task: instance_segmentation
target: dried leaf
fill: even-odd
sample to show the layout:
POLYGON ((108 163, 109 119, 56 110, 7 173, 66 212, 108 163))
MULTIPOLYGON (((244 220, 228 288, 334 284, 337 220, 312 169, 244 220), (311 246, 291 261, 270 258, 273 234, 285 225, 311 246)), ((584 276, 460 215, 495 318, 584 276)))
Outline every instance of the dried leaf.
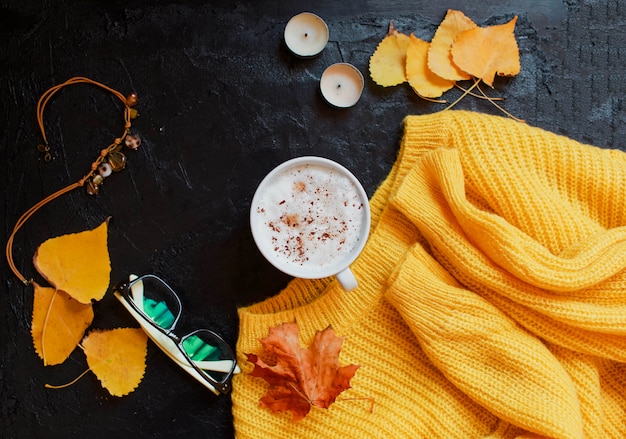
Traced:
POLYGON ((406 75, 409 83, 416 93, 422 97, 433 98, 439 97, 446 91, 454 87, 456 81, 451 81, 443 78, 435 74, 428 68, 427 61, 430 44, 427 42, 418 38, 411 34, 409 45, 407 49, 406 70, 406 75))
POLYGON ((406 82, 405 70, 406 62, 406 54, 410 39, 408 35, 401 33, 393 26, 393 22, 390 21, 389 30, 386 36, 377 47, 374 53, 370 58, 369 65, 370 75, 373 81, 384 87, 393 86, 406 82))
POLYGON ((428 53, 428 66, 431 71, 441 77, 453 81, 470 79, 470 75, 466 72, 458 68, 453 62, 451 54, 451 49, 456 37, 463 32, 477 27, 477 25, 460 11, 456 10, 448 10, 446 15, 438 27, 432 39, 428 53))
POLYGON ((111 268, 107 244, 107 220, 95 229, 78 233, 65 235, 49 239, 40 245, 33 259, 34 264, 40 274, 46 278, 57 289, 62 290, 81 303, 87 304, 94 300, 100 300, 106 292, 109 285, 111 268))
POLYGON ((333 403, 341 392, 351 387, 350 382, 359 366, 351 364, 340 368, 338 359, 342 346, 343 338, 335 336, 334 330, 329 326, 325 330, 317 332, 309 348, 301 349, 297 323, 286 323, 277 327, 271 328, 268 337, 260 340, 265 350, 274 360, 270 366, 254 354, 247 354, 248 358, 255 366, 250 375, 262 378, 271 385, 260 401, 261 406, 275 412, 291 411, 294 422, 306 417, 312 406, 327 408, 333 403))
POLYGON ((84 338, 82 343, 89 367, 99 379, 103 387, 107 389, 112 396, 123 396, 131 392, 138 386, 142 379, 145 371, 145 362, 147 351, 147 337, 144 331, 138 328, 119 328, 111 330, 93 330, 84 338))
POLYGON ((505 24, 486 27, 479 27, 468 30, 458 35, 452 47, 451 52, 453 61, 459 68, 493 87, 493 81, 496 74, 506 76, 514 76, 520 72, 520 62, 518 45, 515 39, 514 32, 517 16, 505 24))
POLYGON ((83 304, 72 298, 63 291, 41 286, 34 282, 34 298, 31 332, 36 352, 46 365, 53 365, 63 363, 77 346, 93 319, 94 313, 91 304, 83 304))

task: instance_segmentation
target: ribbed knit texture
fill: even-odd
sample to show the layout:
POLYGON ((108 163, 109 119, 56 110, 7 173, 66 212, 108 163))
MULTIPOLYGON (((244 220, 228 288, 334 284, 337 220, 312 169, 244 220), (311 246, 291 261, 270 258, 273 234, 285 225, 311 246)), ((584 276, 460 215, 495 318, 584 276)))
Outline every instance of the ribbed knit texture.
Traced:
POLYGON ((239 310, 240 326, 237 354, 243 372, 234 379, 232 398, 236 436, 242 438, 626 438, 626 153, 601 149, 507 119, 467 112, 446 111, 432 115, 407 117, 400 154, 391 172, 369 202, 373 219, 370 240, 353 266, 360 287, 345 293, 334 279, 292 281, 285 290, 270 299, 239 310), (247 374, 253 369, 243 354, 261 352, 260 338, 265 338, 271 326, 297 320, 303 346, 308 346, 315 332, 331 325, 344 341, 339 363, 360 365, 347 391, 328 409, 313 408, 304 420, 292 423, 290 413, 273 413, 258 406, 268 384, 247 374), (372 414, 369 401, 349 398, 373 398, 375 402, 372 414))

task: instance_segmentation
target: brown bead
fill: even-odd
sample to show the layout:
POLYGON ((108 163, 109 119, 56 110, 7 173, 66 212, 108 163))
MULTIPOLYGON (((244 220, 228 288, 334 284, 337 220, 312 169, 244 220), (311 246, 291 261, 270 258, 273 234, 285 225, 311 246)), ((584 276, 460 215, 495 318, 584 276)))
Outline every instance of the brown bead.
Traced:
POLYGON ((126 97, 126 104, 130 107, 135 106, 138 100, 138 97, 136 93, 132 93, 126 97))
POLYGON ((139 136, 135 134, 127 134, 125 138, 125 145, 130 149, 135 150, 140 146, 141 142, 141 140, 139 136))
POLYGON ((97 195, 99 191, 99 186, 95 184, 94 184, 92 180, 89 180, 86 185, 85 188, 87 194, 92 195, 97 195))
POLYGON ((126 163, 126 159, 125 155, 120 152, 115 151, 108 154, 108 162, 112 170, 116 172, 120 171, 125 168, 126 163))

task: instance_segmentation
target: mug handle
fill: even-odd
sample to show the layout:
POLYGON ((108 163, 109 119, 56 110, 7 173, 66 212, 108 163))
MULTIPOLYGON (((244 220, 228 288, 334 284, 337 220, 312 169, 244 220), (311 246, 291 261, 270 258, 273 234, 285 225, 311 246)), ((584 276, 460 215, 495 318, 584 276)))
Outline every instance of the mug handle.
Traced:
POLYGON ((358 286, 358 282, 349 267, 336 274, 336 277, 342 286, 344 290, 348 291, 352 291, 358 286))

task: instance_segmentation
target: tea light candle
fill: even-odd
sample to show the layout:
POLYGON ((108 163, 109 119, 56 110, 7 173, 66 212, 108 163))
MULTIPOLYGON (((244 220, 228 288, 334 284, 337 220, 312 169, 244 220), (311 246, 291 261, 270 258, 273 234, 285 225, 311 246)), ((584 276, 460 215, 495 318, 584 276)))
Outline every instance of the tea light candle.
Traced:
POLYGON ((323 19, 313 13, 303 12, 291 18, 285 27, 284 36, 285 42, 288 48, 296 55, 304 57, 310 57, 319 54, 325 47, 329 38, 329 31, 327 26, 323 19))
POLYGON ((320 82, 320 89, 322 94, 328 103, 337 107, 344 108, 350 107, 356 104, 360 98, 364 87, 364 79, 362 73, 353 65, 346 63, 337 63, 328 67, 322 75, 320 82))

